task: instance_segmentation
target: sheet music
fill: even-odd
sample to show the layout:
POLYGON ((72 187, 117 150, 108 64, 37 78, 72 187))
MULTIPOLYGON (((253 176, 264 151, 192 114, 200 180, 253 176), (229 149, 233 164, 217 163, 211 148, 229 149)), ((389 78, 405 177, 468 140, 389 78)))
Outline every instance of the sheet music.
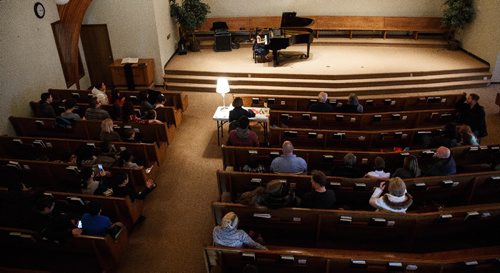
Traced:
POLYGON ((140 58, 129 57, 125 57, 127 58, 123 58, 121 62, 121 64, 125 64, 129 63, 134 64, 138 63, 139 59, 140 58))

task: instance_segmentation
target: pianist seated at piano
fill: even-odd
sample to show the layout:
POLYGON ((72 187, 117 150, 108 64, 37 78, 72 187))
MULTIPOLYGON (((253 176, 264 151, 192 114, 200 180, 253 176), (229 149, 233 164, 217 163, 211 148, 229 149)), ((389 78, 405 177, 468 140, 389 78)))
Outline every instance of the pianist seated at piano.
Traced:
POLYGON ((261 30, 257 32, 255 39, 254 46, 253 44, 253 49, 255 53, 255 57, 257 58, 258 57, 261 62, 267 62, 272 60, 269 56, 268 58, 269 51, 270 50, 265 47, 266 41, 266 36, 265 32, 261 30))

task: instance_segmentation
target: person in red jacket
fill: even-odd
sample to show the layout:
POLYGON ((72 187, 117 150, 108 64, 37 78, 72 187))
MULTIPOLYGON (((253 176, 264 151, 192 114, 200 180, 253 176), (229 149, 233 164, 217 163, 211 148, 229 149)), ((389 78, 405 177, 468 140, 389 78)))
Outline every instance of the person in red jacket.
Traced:
POLYGON ((245 116, 241 116, 238 120, 238 127, 235 129, 230 131, 227 143, 227 145, 232 146, 259 146, 258 138, 256 133, 248 129, 249 123, 249 119, 245 116))

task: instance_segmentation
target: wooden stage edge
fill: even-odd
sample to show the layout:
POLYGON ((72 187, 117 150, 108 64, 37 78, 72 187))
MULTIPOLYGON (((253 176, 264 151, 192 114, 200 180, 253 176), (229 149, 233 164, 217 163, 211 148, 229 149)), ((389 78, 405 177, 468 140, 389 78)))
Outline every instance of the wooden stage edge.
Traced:
MULTIPOLYGON (((309 96, 325 90, 333 96, 343 96, 353 92, 359 95, 400 94, 412 94, 486 87, 490 84, 491 76, 489 65, 461 51, 452 51, 436 48, 367 47, 359 46, 314 46, 312 58, 305 60, 292 60, 279 67, 273 67, 267 63, 254 63, 251 54, 251 49, 237 49, 230 52, 215 52, 208 50, 176 56, 165 66, 164 85, 167 90, 176 91, 214 92, 217 78, 227 77, 231 86, 231 93, 309 96)), ((291 50, 301 49, 296 47, 291 50)))

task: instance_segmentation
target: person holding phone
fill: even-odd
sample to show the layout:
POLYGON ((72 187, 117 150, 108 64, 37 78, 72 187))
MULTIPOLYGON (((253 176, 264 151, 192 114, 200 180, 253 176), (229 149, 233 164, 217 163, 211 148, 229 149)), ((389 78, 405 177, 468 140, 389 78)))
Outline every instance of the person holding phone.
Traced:
POLYGON ((82 194, 89 194, 93 195, 105 191, 107 187, 106 186, 107 183, 102 179, 108 176, 111 174, 103 169, 102 164, 97 164, 97 175, 93 168, 89 167, 84 167, 80 172, 81 180, 82 194))

